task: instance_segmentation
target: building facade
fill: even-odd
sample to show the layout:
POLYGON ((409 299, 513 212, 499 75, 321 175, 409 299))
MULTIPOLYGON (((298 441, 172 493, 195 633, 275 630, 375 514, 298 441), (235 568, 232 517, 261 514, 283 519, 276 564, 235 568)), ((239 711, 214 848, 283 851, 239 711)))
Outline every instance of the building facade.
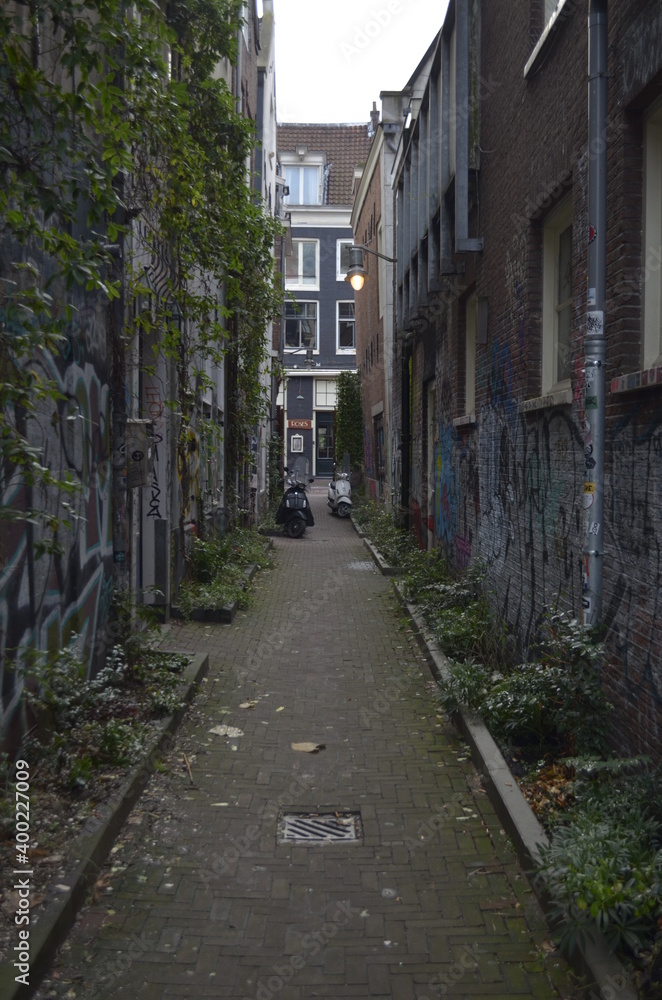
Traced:
MULTIPOLYGON (((88 58, 79 36, 102 46, 95 19, 112 18, 118 12, 71 9, 80 29, 65 41, 61 22, 22 4, 11 4, 2 22, 3 43, 15 44, 20 59, 2 85, 4 91, 32 85, 40 95, 23 121, 19 100, 2 119, 3 146, 17 150, 29 142, 35 169, 28 179, 38 189, 46 184, 64 207, 50 216, 66 227, 70 247, 82 247, 99 270, 63 279, 59 240, 43 238, 46 219, 29 201, 36 220, 30 239, 10 237, 13 223, 6 199, 1 208, 0 269, 0 350, 6 378, 27 374, 49 389, 33 408, 6 406, 2 438, 18 446, 13 453, 24 460, 27 448, 37 460, 41 478, 22 474, 26 462, 13 462, 4 445, 0 476, 3 509, 0 536, 0 738, 17 746, 28 724, 20 669, 30 657, 50 659, 60 650, 72 650, 90 677, 103 665, 117 634, 110 607, 116 590, 128 592, 132 603, 151 603, 166 617, 182 575, 185 549, 196 535, 223 529, 232 505, 253 518, 265 501, 267 440, 272 424, 265 418, 251 428, 241 462, 230 468, 229 455, 237 440, 237 363, 232 360, 238 324, 228 308, 226 261, 217 248, 194 267, 178 270, 178 256, 162 222, 166 170, 156 170, 161 129, 137 135, 131 169, 113 167, 108 186, 122 194, 100 207, 69 184, 67 171, 104 171, 97 162, 102 140, 87 142, 85 129, 55 146, 44 141, 43 118, 53 123, 67 104, 76 59, 88 58), (34 275, 59 334, 49 341, 43 316, 32 332, 34 351, 15 351, 27 333, 12 317, 27 314, 9 289, 20 287, 14 279, 24 268, 34 275), (30 74, 22 72, 20 58, 29 60, 30 74)), ((227 92, 227 121, 239 137, 229 154, 246 149, 231 180, 232 196, 256 208, 252 231, 271 235, 276 201, 276 123, 272 1, 265 0, 261 19, 255 3, 245 3, 243 23, 229 28, 230 44, 221 32, 213 40, 216 64, 195 69, 227 92), (259 147, 249 137, 242 118, 254 121, 259 147)), ((161 31, 167 16, 157 5, 130 23, 140 42, 132 51, 161 68, 163 95, 181 69, 177 49, 164 51, 161 31)), ((184 3, 167 10, 169 28, 186 38, 200 29, 196 12, 184 3)), ((271 325, 259 326, 263 359, 262 390, 266 400, 272 387, 271 325)), ((275 269, 257 258, 252 243, 245 241, 242 264, 253 265, 270 293, 275 269)), ((7 191, 22 193, 23 180, 6 171, 7 191)), ((206 229, 199 198, 196 219, 206 229)), ((114 96, 106 95, 111 121, 114 96)), ((182 216, 194 202, 183 198, 182 216)))
POLYGON ((546 608, 558 606, 591 625, 595 622, 586 560, 600 531, 603 591, 599 622, 606 634, 605 684, 616 707, 615 738, 623 752, 659 754, 662 702, 660 554, 662 538, 662 326, 661 322, 662 16, 658 2, 591 3, 591 13, 608 20, 608 100, 603 125, 590 141, 587 72, 589 43, 585 8, 568 0, 550 4, 525 0, 507 6, 471 0, 452 0, 433 55, 430 75, 399 150, 395 168, 396 270, 392 424, 402 453, 401 504, 421 546, 441 546, 458 571, 476 560, 487 565, 487 587, 498 618, 506 623, 520 655, 532 644, 546 608), (604 485, 596 481, 597 409, 593 367, 586 362, 589 339, 606 331, 604 485), (588 209, 593 162, 606 150, 607 219, 600 234, 588 209), (593 240, 605 239, 606 300, 599 314, 587 268, 593 240), (593 515, 596 492, 603 488, 604 515, 598 522, 593 515))
POLYGON ((365 164, 370 142, 368 125, 279 124, 278 129, 278 159, 284 183, 284 208, 289 226, 283 265, 286 296, 281 326, 280 348, 285 377, 279 397, 286 463, 299 455, 308 461, 310 476, 331 477, 335 459, 335 435, 336 381, 340 372, 357 368, 354 291, 346 281, 348 249, 353 240, 350 218, 357 168, 365 164))

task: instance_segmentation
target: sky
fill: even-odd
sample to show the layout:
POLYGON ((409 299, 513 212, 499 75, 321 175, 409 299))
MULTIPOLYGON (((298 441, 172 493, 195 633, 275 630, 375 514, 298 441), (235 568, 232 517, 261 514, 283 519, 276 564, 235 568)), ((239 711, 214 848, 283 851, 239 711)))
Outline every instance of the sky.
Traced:
POLYGON ((402 90, 442 25, 449 0, 332 0, 331 4, 316 0, 273 0, 275 21, 277 118, 279 122, 318 123, 359 123, 368 121, 374 100, 380 110, 379 92, 383 90, 402 90))

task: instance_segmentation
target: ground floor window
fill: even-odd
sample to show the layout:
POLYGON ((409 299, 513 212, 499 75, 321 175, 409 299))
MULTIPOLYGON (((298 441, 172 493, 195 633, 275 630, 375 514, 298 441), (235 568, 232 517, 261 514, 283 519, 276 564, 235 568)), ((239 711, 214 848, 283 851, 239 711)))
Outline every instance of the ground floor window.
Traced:
POLYGON ((337 383, 335 379, 315 379, 315 407, 335 408, 337 401, 337 383))

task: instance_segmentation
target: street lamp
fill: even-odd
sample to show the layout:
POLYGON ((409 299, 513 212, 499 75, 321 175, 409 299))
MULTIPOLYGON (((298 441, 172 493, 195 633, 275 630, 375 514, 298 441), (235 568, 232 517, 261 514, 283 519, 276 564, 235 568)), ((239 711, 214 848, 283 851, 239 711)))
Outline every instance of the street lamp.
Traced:
MULTIPOLYGON (((303 363, 307 369, 313 369, 317 367, 317 364, 314 359, 314 352, 312 348, 301 348, 299 349, 291 350, 287 349, 284 351, 283 360, 286 356, 290 356, 305 353, 305 360, 303 363)), ((296 364, 294 367, 298 367, 296 364)))
POLYGON ((371 248, 364 244, 358 245, 354 244, 349 249, 349 259, 350 265, 348 271, 344 280, 350 283, 354 291, 361 291, 365 281, 369 276, 363 265, 363 251, 370 253, 390 263, 396 263, 396 258, 389 257, 371 248))

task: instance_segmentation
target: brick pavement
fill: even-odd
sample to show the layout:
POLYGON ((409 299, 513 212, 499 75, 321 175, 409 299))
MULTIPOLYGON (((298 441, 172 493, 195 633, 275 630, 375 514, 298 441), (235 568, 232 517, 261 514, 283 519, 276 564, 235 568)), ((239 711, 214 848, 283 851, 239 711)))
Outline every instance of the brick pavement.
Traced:
POLYGON ((324 491, 312 491, 317 524, 300 540, 274 539, 276 567, 260 576, 252 606, 231 625, 171 625, 168 646, 210 653, 210 673, 163 763, 129 819, 97 887, 37 997, 215 998, 289 1000, 389 997, 399 1000, 535 997, 539 1000, 575 996, 569 971, 549 946, 546 926, 531 890, 455 730, 438 712, 429 671, 387 581, 375 569, 351 525, 327 514, 324 491), (359 811, 363 837, 357 842, 303 846, 277 843, 280 813, 346 811, 359 811), (315 754, 294 751, 290 744, 306 740, 325 747, 315 754), (218 726, 236 727, 242 735, 211 733, 218 726))

